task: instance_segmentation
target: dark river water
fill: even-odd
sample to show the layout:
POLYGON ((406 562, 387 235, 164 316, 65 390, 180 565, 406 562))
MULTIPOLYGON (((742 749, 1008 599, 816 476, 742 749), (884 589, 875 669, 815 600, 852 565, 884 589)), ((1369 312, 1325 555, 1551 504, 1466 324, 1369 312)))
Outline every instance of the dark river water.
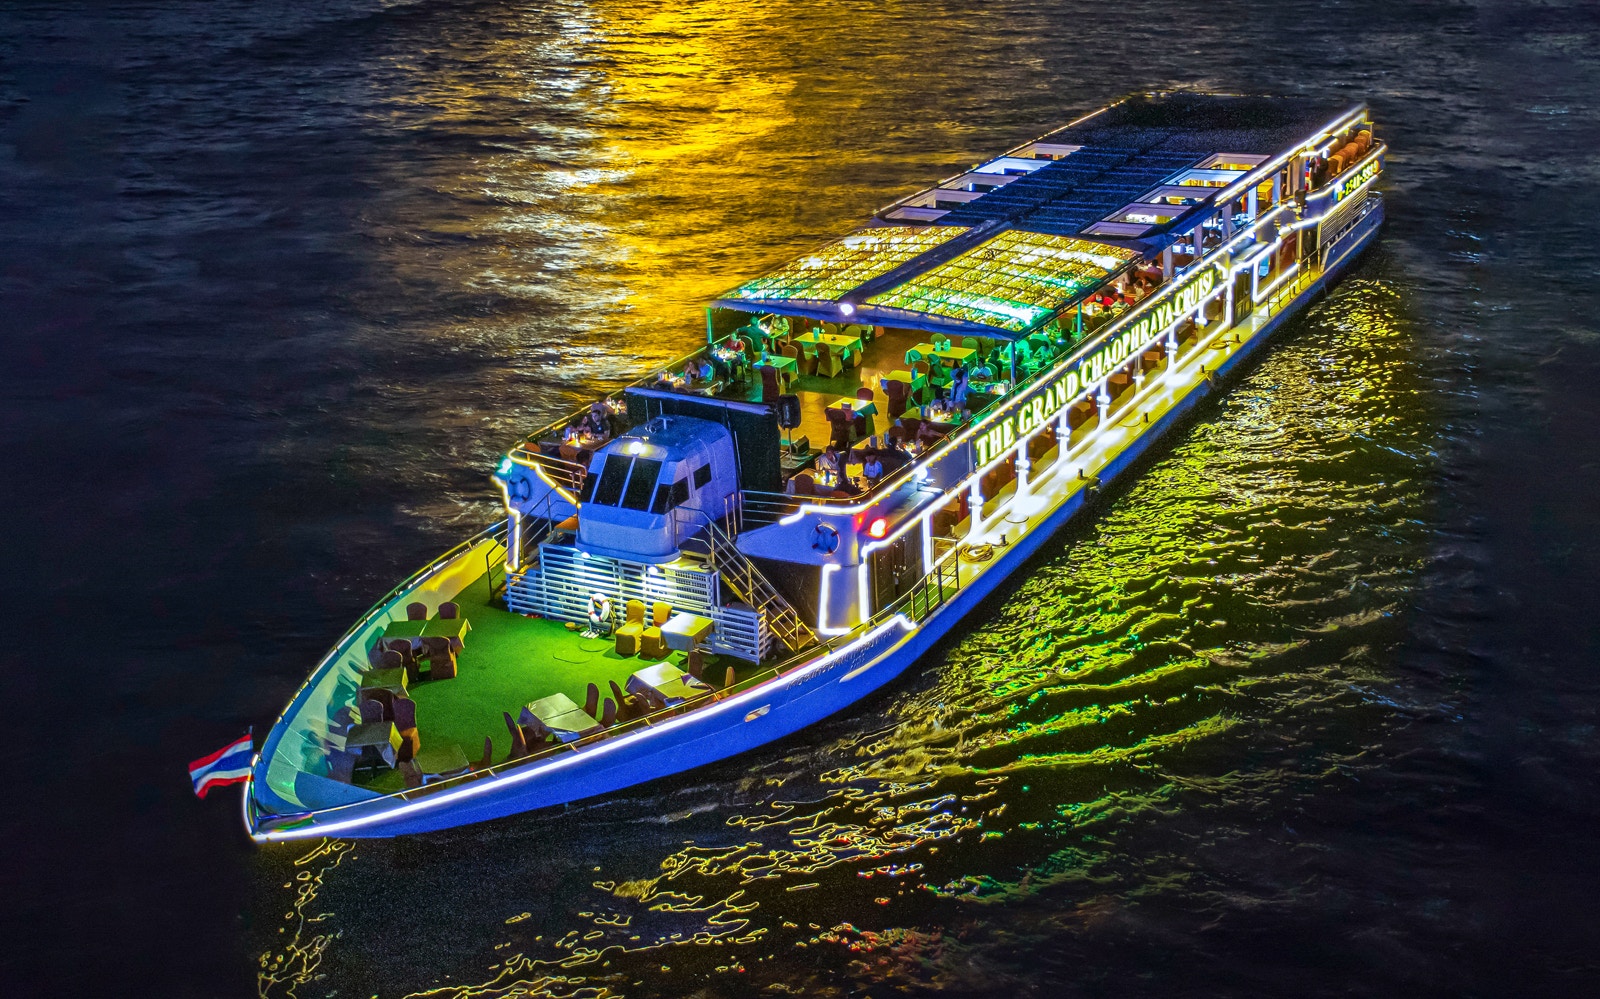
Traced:
POLYGON ((1383 0, 686 4, 199 0, 40 4, 0 5, 0 338, 7 647, 0 710, 4 755, 4 994, 349 997, 1071 995, 1575 995, 1600 993, 1600 641, 1600 255, 1587 231, 1600 214, 1600 6, 1383 0), (1063 535, 987 610, 880 696, 778 745, 679 778, 566 810, 402 841, 252 847, 241 832, 235 788, 193 799, 184 765, 254 725, 263 733, 323 650, 389 585, 496 514, 486 475, 507 444, 558 413, 702 338, 702 300, 835 234, 897 196, 1134 89, 1180 87, 1369 99, 1390 153, 1386 237, 1365 262, 1091 520, 1063 535))

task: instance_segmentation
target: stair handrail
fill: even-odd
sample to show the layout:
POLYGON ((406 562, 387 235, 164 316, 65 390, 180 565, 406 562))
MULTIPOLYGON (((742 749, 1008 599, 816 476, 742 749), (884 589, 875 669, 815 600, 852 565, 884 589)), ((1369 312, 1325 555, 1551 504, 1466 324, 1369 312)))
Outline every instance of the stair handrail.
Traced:
MULTIPOLYGON (((795 608, 744 553, 740 551, 730 535, 705 511, 698 507, 686 505, 678 507, 693 513, 702 527, 677 543, 681 551, 696 554, 691 546, 705 534, 705 557, 739 595, 764 615, 773 631, 791 651, 798 651, 816 643, 818 638, 805 623, 795 608)), ((738 506, 730 495, 730 502, 726 505, 723 520, 731 525, 738 522, 738 506)))

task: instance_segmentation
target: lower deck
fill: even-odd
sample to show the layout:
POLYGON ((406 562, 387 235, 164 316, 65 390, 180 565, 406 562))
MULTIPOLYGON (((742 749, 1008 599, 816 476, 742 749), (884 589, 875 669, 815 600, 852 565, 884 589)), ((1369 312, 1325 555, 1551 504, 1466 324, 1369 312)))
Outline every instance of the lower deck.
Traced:
MULTIPOLYGON (((505 760, 511 752, 511 737, 501 713, 517 718, 523 705, 558 692, 583 706, 591 682, 609 699, 611 681, 624 689, 632 672, 663 661, 684 669, 685 652, 671 652, 663 659, 619 655, 612 636, 586 638, 559 621, 522 615, 505 609, 497 597, 491 597, 489 576, 483 575, 454 598, 470 627, 457 660, 457 676, 442 680, 421 680, 409 686, 408 695, 416 704, 417 726, 424 754, 456 745, 469 762, 481 759, 485 738, 491 739, 493 763, 505 760)), ((758 669, 754 664, 733 657, 706 654, 705 680, 718 688, 724 685, 728 668, 734 668, 736 682, 758 669)), ((355 786, 389 793, 405 787, 399 770, 381 767, 356 771, 355 786)))

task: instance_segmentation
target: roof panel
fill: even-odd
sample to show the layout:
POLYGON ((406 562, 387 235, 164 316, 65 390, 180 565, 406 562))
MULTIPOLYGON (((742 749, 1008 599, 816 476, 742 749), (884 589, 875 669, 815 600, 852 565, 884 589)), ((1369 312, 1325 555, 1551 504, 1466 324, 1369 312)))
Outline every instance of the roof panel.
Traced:
POLYGON ((726 299, 770 302, 793 301, 831 302, 866 282, 889 272, 968 230, 962 226, 940 226, 921 228, 898 226, 881 226, 860 230, 742 285, 722 297, 726 299))
POLYGON ((1010 229, 944 263, 867 300, 865 305, 909 311, 1016 332, 1025 330, 1077 296, 1094 287, 1136 255, 1128 249, 1082 240, 1010 229))

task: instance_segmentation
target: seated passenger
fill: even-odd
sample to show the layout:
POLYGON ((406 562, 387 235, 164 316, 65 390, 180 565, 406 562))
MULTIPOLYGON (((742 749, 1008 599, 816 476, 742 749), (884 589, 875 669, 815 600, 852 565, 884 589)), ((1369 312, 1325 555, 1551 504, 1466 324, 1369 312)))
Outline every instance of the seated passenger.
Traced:
POLYGON ((842 471, 842 465, 839 454, 834 445, 830 443, 819 458, 817 463, 820 470, 837 474, 842 471))
POLYGON ((863 466, 863 474, 871 486, 875 486, 882 478, 884 474, 884 467, 878 453, 875 449, 867 453, 863 466))

